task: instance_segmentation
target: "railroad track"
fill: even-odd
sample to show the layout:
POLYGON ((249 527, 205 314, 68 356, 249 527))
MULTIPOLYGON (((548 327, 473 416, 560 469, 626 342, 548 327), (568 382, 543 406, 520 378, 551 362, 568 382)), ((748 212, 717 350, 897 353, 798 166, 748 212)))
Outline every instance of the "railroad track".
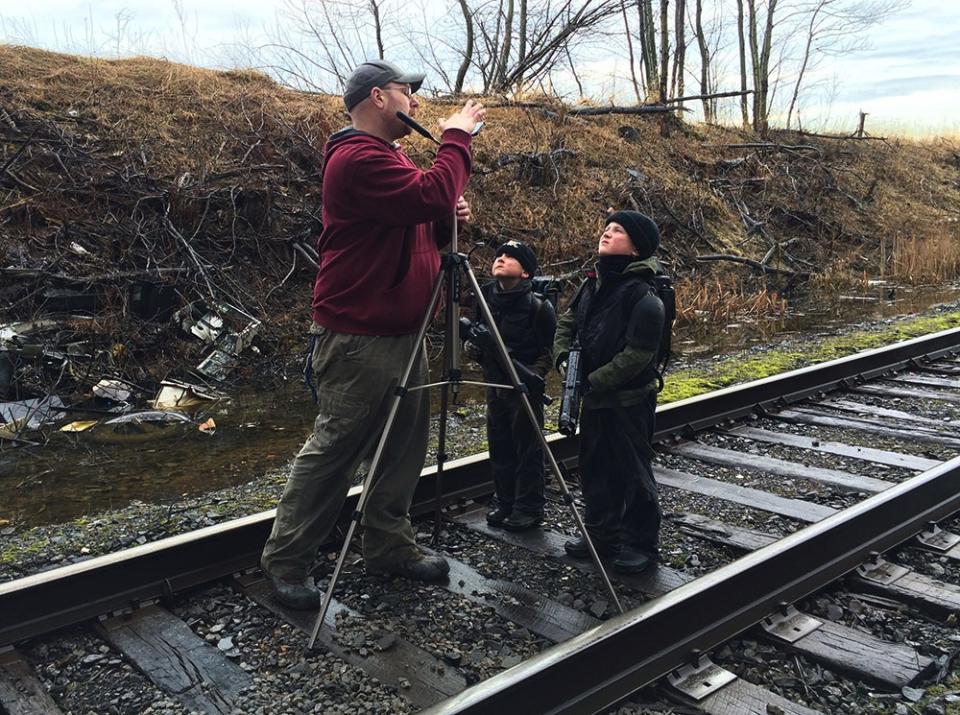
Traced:
MULTIPOLYGON (((381 584, 375 598, 402 611, 405 606, 382 593, 409 590, 462 607, 466 619, 489 613, 554 645, 529 658, 514 654, 500 661, 501 673, 468 687, 478 670, 467 667, 463 652, 429 652, 417 644, 417 625, 389 630, 390 608, 367 609, 370 593, 349 592, 361 609, 338 600, 319 639, 326 650, 398 692, 410 709, 457 713, 601 713, 653 682, 697 713, 807 713, 820 712, 721 669, 708 658, 711 650, 746 632, 759 633, 785 651, 890 692, 922 682, 945 664, 913 647, 797 611, 794 604, 844 578, 868 603, 901 605, 936 623, 952 624, 960 612, 960 587, 887 560, 882 555, 908 542, 948 564, 960 561, 960 538, 936 526, 960 511, 960 440, 960 428, 945 418, 960 407, 960 328, 663 406, 658 411, 656 474, 669 512, 663 528, 728 556, 698 577, 669 563, 637 577, 611 576, 634 608, 612 618, 608 604, 555 601, 556 583, 587 578, 591 567, 562 556, 564 516, 549 519, 546 529, 519 535, 488 528, 476 504, 490 493, 488 469, 482 454, 446 464, 444 481, 450 524, 444 546, 453 563, 446 588, 381 584), (494 578, 485 574, 484 549, 504 550, 506 563, 524 554, 543 567, 543 578, 515 582, 501 559, 494 578), (389 625, 351 640, 349 624, 365 620, 389 625), (729 522, 733 514, 753 516, 753 526, 729 522)), ((254 568, 274 515, 272 511, 0 584, 0 707, 12 713, 61 711, 42 683, 43 663, 20 652, 38 641, 56 642, 58 628, 94 632, 103 657, 130 662, 186 711, 242 712, 255 675, 237 665, 235 647, 190 617, 190 599, 203 598, 211 583, 230 583, 236 610, 254 608, 299 630, 310 629, 312 615, 286 611, 273 602, 254 568)), ((434 469, 427 469, 417 490, 413 512, 422 515, 433 511, 434 469)), ((577 439, 554 437, 550 441, 559 460, 575 463, 577 439)), ((353 491, 343 514, 347 517, 357 496, 353 491)))

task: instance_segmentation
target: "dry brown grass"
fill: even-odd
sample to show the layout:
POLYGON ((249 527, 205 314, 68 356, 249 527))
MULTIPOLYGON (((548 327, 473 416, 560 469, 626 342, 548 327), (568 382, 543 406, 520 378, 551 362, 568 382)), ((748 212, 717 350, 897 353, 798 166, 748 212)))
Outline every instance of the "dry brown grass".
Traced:
POLYGON ((677 314, 678 323, 711 322, 724 323, 734 319, 755 319, 784 316, 787 310, 787 301, 777 292, 769 288, 749 285, 736 276, 728 275, 723 277, 718 276, 681 279, 676 282, 677 314))
POLYGON ((891 266, 890 279, 911 284, 940 284, 960 277, 960 241, 948 235, 942 235, 937 237, 921 239, 912 236, 894 239, 892 253, 888 262, 891 266))

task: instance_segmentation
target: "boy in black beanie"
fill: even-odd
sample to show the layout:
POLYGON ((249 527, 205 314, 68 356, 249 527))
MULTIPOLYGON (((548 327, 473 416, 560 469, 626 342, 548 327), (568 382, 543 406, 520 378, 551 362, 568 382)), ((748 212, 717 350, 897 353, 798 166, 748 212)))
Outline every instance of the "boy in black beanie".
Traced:
MULTIPOLYGON (((657 389, 656 361, 664 322, 664 307, 651 282, 660 265, 654 255, 659 243, 659 232, 653 220, 636 211, 618 211, 610 214, 599 241, 596 272, 590 272, 559 321, 554 347, 555 364, 561 371, 574 340, 579 338, 584 389, 580 426, 579 464, 583 495, 586 503, 585 526, 599 554, 615 557, 614 570, 623 573, 637 573, 656 563, 661 515, 651 464, 657 389)), ((586 559, 590 553, 582 536, 564 544, 567 554, 586 559)))
MULTIPOLYGON (((542 523, 544 502, 544 469, 542 445, 535 430, 543 427, 543 386, 533 387, 528 383, 530 403, 538 419, 539 427, 534 429, 515 389, 490 387, 486 388, 488 445, 496 495, 486 518, 489 524, 516 531, 530 529, 542 523)), ((537 258, 528 244, 509 240, 498 248, 491 270, 494 280, 484 286, 482 291, 510 356, 542 378, 550 370, 553 341, 556 327, 556 315, 551 303, 532 294, 532 279, 537 270, 537 258)), ((489 350, 482 350, 474 343, 467 343, 466 354, 480 363, 487 383, 510 384, 498 355, 489 350)), ((483 325, 483 316, 477 311, 476 324, 483 325)))

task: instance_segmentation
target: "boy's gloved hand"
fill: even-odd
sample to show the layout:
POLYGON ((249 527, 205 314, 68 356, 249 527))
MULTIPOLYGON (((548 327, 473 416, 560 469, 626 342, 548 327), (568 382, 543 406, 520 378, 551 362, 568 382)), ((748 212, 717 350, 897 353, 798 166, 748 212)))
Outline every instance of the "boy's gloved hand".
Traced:
POLYGON ((564 352, 557 356, 555 363, 555 369, 562 375, 560 376, 565 376, 566 371, 567 367, 567 361, 569 354, 568 352, 564 352))
POLYGON ((468 358, 478 363, 482 361, 483 357, 483 353, 481 348, 470 340, 464 341, 464 355, 468 358))

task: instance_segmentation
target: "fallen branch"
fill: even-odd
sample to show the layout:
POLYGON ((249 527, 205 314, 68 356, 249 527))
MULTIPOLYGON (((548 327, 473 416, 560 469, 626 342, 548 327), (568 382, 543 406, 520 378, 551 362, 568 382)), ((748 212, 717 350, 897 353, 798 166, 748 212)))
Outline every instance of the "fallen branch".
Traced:
POLYGON ((694 257, 697 262, 704 262, 725 261, 743 264, 763 273, 781 275, 804 280, 810 278, 810 273, 770 267, 765 265, 759 261, 729 254, 712 254, 694 257))
POLYGON ((575 108, 568 110, 567 114, 581 116, 592 116, 610 114, 639 115, 650 114, 659 114, 668 113, 676 111, 686 111, 681 107, 673 107, 662 104, 656 105, 643 105, 630 107, 624 106, 596 107, 575 108))
POLYGON ((190 273, 191 269, 183 267, 169 267, 167 268, 155 268, 131 271, 124 271, 82 276, 74 276, 62 273, 53 273, 39 269, 0 268, 0 275, 7 276, 14 279, 19 278, 48 278, 59 281, 75 283, 95 283, 142 278, 158 277, 162 274, 175 273, 190 273))
POLYGON ((706 144, 703 146, 726 148, 749 149, 766 149, 780 151, 800 151, 804 150, 811 151, 821 154, 822 152, 820 148, 812 145, 805 145, 799 144, 795 145, 775 143, 739 143, 735 144, 706 144))
POLYGON ((804 136, 834 140, 851 140, 855 141, 866 140, 875 140, 887 142, 887 138, 885 137, 874 136, 865 134, 862 136, 857 136, 856 134, 842 135, 836 135, 808 132, 800 130, 796 132, 799 136, 804 136))
POLYGON ((681 102, 708 99, 724 98, 728 97, 741 96, 752 94, 754 90, 746 90, 742 91, 732 91, 716 93, 696 95, 667 99, 664 104, 678 103, 681 102))

